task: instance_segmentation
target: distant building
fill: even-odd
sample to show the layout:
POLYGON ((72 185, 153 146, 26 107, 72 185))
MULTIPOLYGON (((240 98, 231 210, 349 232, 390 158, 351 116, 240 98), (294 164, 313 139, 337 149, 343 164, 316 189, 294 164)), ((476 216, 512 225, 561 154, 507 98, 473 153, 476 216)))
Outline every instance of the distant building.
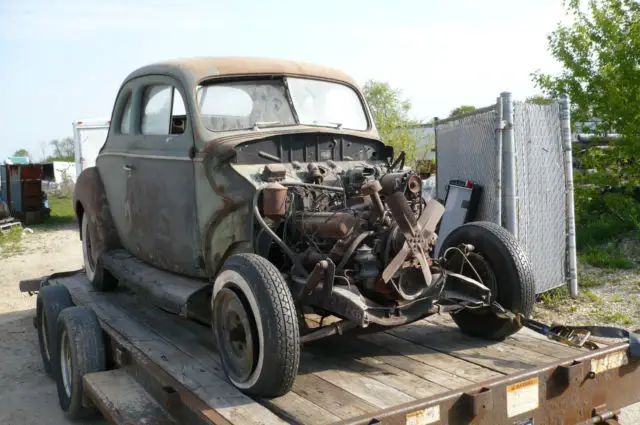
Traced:
POLYGON ((6 164, 19 164, 23 165, 30 164, 30 158, 26 156, 10 156, 3 162, 6 164))

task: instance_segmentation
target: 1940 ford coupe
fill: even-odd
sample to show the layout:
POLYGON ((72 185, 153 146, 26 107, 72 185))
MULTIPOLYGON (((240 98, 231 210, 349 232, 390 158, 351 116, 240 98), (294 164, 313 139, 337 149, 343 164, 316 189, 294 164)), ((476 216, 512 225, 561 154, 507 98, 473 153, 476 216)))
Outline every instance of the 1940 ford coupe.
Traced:
POLYGON ((521 325, 496 313, 495 304, 526 316, 531 313, 534 294, 533 278, 528 259, 509 232, 489 222, 470 222, 450 232, 435 256, 436 230, 445 208, 436 200, 424 201, 420 176, 404 166, 404 153, 396 154, 380 140, 360 87, 347 75, 323 66, 271 59, 224 57, 173 60, 143 67, 128 75, 117 94, 108 136, 94 166, 81 172, 73 201, 79 219, 86 274, 98 291, 114 290, 119 282, 146 290, 161 308, 210 324, 227 378, 241 390, 257 396, 279 396, 290 390, 298 369, 302 343, 349 330, 378 330, 409 323, 436 313, 449 312, 464 333, 489 339, 501 339, 517 331, 521 325), (340 321, 312 329, 302 319, 306 313, 338 317, 340 321))

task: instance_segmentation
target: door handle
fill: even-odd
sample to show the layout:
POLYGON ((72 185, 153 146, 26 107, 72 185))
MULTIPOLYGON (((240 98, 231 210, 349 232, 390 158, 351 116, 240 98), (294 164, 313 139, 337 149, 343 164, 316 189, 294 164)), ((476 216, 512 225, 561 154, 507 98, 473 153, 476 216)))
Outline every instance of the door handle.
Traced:
POLYGON ((134 171, 135 168, 131 165, 130 164, 126 164, 122 166, 125 171, 130 173, 130 172, 134 171))

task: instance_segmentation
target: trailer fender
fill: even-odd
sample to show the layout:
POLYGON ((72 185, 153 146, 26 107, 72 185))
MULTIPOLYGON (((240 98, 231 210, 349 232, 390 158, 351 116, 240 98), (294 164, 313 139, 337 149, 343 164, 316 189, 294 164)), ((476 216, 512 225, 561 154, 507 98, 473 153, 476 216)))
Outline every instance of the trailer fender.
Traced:
POLYGON ((80 230, 80 236, 82 239, 82 234, 81 230, 83 213, 87 213, 87 217, 91 220, 92 238, 93 249, 97 252, 103 252, 114 249, 121 248, 121 244, 110 212, 108 202, 104 188, 98 169, 95 167, 91 167, 84 170, 78 178, 75 186, 74 199, 74 207, 80 230))

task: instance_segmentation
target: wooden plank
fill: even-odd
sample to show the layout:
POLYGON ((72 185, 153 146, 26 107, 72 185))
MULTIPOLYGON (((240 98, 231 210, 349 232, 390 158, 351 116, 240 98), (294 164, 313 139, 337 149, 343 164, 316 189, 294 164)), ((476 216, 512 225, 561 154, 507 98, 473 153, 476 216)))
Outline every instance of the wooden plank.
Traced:
MULTIPOLYGON (((369 340, 365 337, 351 338, 347 335, 344 339, 349 348, 354 349, 354 353, 359 353, 366 356, 372 360, 378 362, 383 362, 402 370, 413 374, 442 387, 442 389, 454 389, 463 387, 474 383, 471 380, 461 377, 449 372, 436 368, 429 364, 418 361, 404 355, 394 352, 392 348, 388 348, 384 345, 377 345, 369 340)), ((419 346, 414 346, 418 351, 422 351, 419 346)))
POLYGON ((83 378, 84 388, 106 418, 112 423, 116 425, 141 424, 168 425, 176 425, 176 423, 169 415, 160 404, 155 401, 123 368, 109 371, 86 374, 83 378))
POLYGON ((118 334, 130 341, 151 360, 178 380, 223 417, 233 423, 251 423, 268 425, 284 423, 279 417, 241 392, 200 361, 182 352, 156 335, 146 326, 131 319, 127 310, 117 306, 117 293, 100 293, 90 291, 86 279, 75 276, 60 280, 69 290, 75 302, 79 304, 90 305, 101 320, 106 331, 118 334))
POLYGON ((379 408, 386 408, 394 406, 398 404, 409 402, 414 400, 414 398, 396 389, 390 387, 376 380, 352 371, 338 368, 328 369, 331 365, 326 363, 326 359, 315 356, 308 352, 303 352, 303 360, 310 369, 315 375, 336 386, 358 397, 379 408))
MULTIPOLYGON (((134 318, 148 326, 160 337, 176 345, 177 348, 194 357, 202 360, 211 362, 213 366, 225 379, 210 329, 190 321, 162 311, 150 311, 146 309, 140 309, 134 300, 119 300, 130 309, 128 311, 134 318)), ((308 400, 293 392, 291 392, 281 397, 270 399, 258 399, 259 403, 271 410, 288 421, 313 425, 317 425, 336 422, 343 418, 320 406, 313 399, 308 400)), ((334 387, 335 391, 340 389, 334 387)))
POLYGON ((315 403, 293 391, 284 395, 273 399, 262 399, 260 402, 286 420, 291 423, 310 425, 322 425, 333 424, 340 421, 342 418, 322 408, 315 403))
MULTIPOLYGON (((121 306, 125 307, 130 315, 138 321, 149 327, 157 336, 174 345, 180 350, 189 355, 200 360, 205 363, 210 362, 216 373, 226 380, 212 336, 211 329, 187 320, 165 312, 140 308, 140 304, 132 297, 123 297, 118 300, 121 306)), ((291 392, 281 397, 270 399, 256 399, 259 403, 288 421, 313 425, 319 425, 340 421, 340 417, 308 400, 291 392)))
POLYGON ((382 383, 417 399, 424 398, 445 392, 447 388, 426 380, 421 377, 366 355, 360 356, 358 352, 351 347, 348 342, 349 336, 335 342, 331 341, 319 341, 309 348, 310 352, 322 359, 323 363, 334 365, 340 369, 353 371, 382 383))
POLYGON ((443 332, 425 335, 422 331, 424 327, 418 324, 396 328, 388 332, 394 335, 448 354, 503 373, 509 373, 518 372, 539 365, 550 363, 550 358, 505 344, 491 344, 490 342, 469 337, 458 331, 452 332, 443 332))
POLYGON ((342 419, 347 419, 379 410, 374 405, 365 401, 342 389, 324 380, 312 373, 306 373, 305 362, 303 362, 299 374, 294 382, 293 391, 303 397, 312 401, 317 405, 331 412, 342 419))
MULTIPOLYGON (((522 328, 520 331, 502 341, 507 344, 522 347, 534 352, 538 353, 558 359, 566 359, 574 357, 579 354, 586 352, 582 349, 573 347, 557 342, 555 342, 544 336, 527 328, 522 328)), ((453 330, 459 329, 450 316, 446 315, 433 315, 425 320, 431 324, 453 330)))
MULTIPOLYGON (((383 345, 377 345, 369 341, 366 336, 361 336, 355 337, 346 335, 335 341, 336 345, 340 344, 340 350, 350 357, 357 357, 359 361, 373 368, 382 368, 397 373, 398 370, 417 376, 429 382, 428 386, 429 388, 434 384, 436 385, 435 389, 437 393, 445 392, 446 390, 463 387, 472 384, 472 381, 468 380, 397 353, 383 345), (383 365, 389 365, 395 369, 389 369, 383 365)), ((420 345, 415 347, 420 350, 420 345)))
POLYGON ((498 377, 503 375, 503 373, 494 371, 473 363, 449 355, 409 341, 385 332, 359 337, 380 346, 386 347, 390 350, 398 353, 413 360, 449 373, 455 376, 474 382, 480 382, 498 377))

